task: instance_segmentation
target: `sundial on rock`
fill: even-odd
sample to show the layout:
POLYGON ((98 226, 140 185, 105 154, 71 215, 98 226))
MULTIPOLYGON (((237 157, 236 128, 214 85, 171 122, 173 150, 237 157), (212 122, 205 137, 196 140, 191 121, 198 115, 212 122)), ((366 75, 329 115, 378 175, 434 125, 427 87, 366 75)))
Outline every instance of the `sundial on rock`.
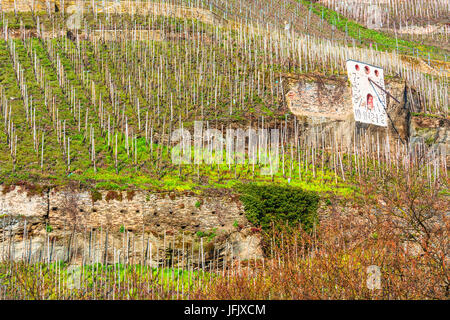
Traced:
POLYGON ((347 60, 347 70, 349 81, 351 82, 352 92, 352 102, 355 120, 359 122, 387 127, 386 100, 386 94, 384 80, 384 73, 382 68, 374 66, 362 62, 351 60, 347 60))

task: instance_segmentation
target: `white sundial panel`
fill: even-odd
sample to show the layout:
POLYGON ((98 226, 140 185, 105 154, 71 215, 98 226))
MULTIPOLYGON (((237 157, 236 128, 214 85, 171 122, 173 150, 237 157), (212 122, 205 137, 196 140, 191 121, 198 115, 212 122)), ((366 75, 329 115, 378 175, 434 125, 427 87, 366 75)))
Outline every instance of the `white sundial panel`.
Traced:
POLYGON ((387 127, 386 98, 384 79, 384 73, 382 68, 377 67, 357 61, 351 60, 347 60, 347 70, 352 89, 352 101, 355 120, 364 123, 372 124, 387 127))

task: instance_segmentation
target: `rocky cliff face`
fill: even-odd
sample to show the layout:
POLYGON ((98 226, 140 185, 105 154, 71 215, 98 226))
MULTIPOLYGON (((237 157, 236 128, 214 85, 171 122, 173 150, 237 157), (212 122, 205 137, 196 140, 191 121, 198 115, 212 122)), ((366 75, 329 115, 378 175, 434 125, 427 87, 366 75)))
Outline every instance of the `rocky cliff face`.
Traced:
POLYGON ((432 118, 425 120, 421 117, 412 116, 412 113, 422 112, 422 108, 420 96, 414 89, 407 86, 405 82, 398 78, 389 78, 385 80, 385 88, 394 98, 387 96, 388 128, 355 122, 353 112, 351 96, 351 88, 345 76, 326 77, 310 74, 312 75, 286 75, 284 79, 288 82, 286 97, 287 107, 303 124, 303 134, 317 133, 330 131, 334 132, 339 139, 345 146, 350 147, 357 136, 367 133, 372 133, 382 139, 388 138, 391 144, 402 142, 406 144, 416 142, 422 139, 427 140, 438 148, 445 148, 448 152, 449 142, 448 136, 449 122, 447 118, 432 118))
POLYGON ((410 137, 410 143, 415 144, 419 142, 423 142, 430 146, 433 146, 433 150, 441 149, 440 152, 445 152, 446 155, 450 155, 450 120, 443 118, 437 118, 426 116, 411 116, 410 129, 409 135, 410 137))
POLYGON ((88 247, 91 259, 104 258, 105 244, 109 249, 109 261, 113 261, 113 248, 122 249, 126 242, 127 251, 132 251, 142 259, 144 252, 153 251, 153 257, 157 257, 157 252, 167 249, 167 243, 179 248, 184 243, 196 244, 196 250, 201 250, 200 246, 213 255, 225 255, 243 260, 262 257, 259 236, 251 231, 251 227, 246 219, 240 203, 233 195, 228 194, 199 196, 192 193, 178 194, 158 194, 141 191, 108 191, 94 192, 65 189, 44 189, 31 192, 28 186, 2 186, 0 196, 0 258, 12 257, 19 260, 25 256, 36 259, 46 253, 51 246, 53 259, 72 260, 81 260, 88 247), (104 245, 97 253, 92 247, 92 234, 104 245), (71 242, 72 249, 68 249, 68 242, 71 242))
POLYGON ((29 0, 2 0, 1 6, 4 12, 12 12, 15 10, 18 12, 29 12, 34 10, 37 11, 43 11, 48 10, 51 12, 55 11, 55 0, 33 0, 35 1, 29 0))

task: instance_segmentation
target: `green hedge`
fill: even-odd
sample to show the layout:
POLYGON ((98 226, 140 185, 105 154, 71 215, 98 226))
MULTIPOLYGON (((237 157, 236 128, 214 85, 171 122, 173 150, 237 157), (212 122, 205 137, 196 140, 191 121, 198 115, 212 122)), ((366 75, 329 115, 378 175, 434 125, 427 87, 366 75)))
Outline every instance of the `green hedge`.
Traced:
POLYGON ((237 191, 241 194, 240 199, 243 203, 247 219, 256 226, 261 228, 266 231, 270 230, 272 223, 279 225, 280 223, 287 224, 292 227, 296 226, 300 223, 305 231, 310 231, 317 220, 317 211, 319 200, 318 193, 306 191, 300 188, 286 186, 268 185, 244 184, 237 186, 237 191))

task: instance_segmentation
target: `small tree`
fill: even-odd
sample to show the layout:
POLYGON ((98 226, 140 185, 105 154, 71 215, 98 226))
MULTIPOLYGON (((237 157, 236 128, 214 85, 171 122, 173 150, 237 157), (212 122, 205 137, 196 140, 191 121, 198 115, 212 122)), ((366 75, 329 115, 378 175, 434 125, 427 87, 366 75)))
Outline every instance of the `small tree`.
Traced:
POLYGON ((426 262, 425 268, 439 278, 441 287, 435 290, 444 290, 446 296, 450 296, 450 275, 448 271, 448 264, 449 254, 448 249, 450 244, 449 240, 450 220, 447 215, 448 207, 448 199, 442 195, 443 181, 438 180, 430 184, 425 171, 418 167, 406 169, 397 167, 396 170, 387 170, 382 179, 374 177, 368 178, 363 188, 366 200, 366 204, 371 210, 375 206, 378 213, 391 218, 395 225, 400 236, 404 239, 405 243, 412 243, 420 248, 421 254, 426 262), (370 195, 377 195, 374 200, 370 195))

